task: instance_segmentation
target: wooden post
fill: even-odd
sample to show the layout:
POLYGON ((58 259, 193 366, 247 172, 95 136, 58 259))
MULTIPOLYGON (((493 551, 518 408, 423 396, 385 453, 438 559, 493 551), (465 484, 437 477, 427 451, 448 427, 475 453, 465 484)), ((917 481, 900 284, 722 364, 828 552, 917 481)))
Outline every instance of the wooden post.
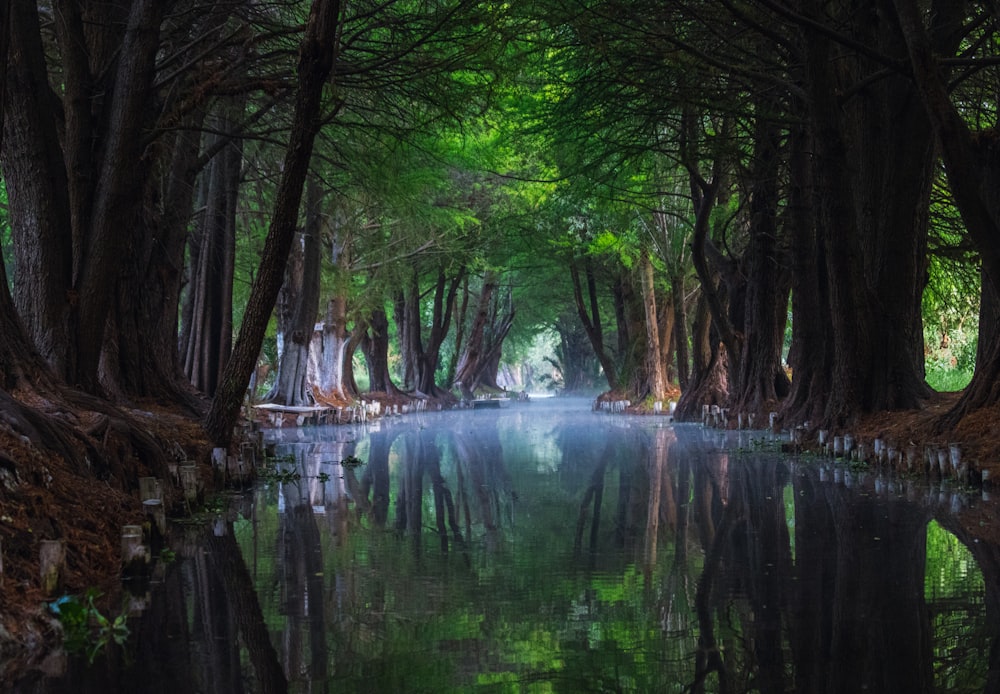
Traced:
POLYGON ((833 453, 834 457, 842 457, 844 453, 844 438, 841 436, 834 436, 833 441, 833 453))
POLYGON ((60 589, 62 571, 65 558, 65 548, 63 540, 41 540, 39 554, 41 586, 44 595, 51 597, 60 589))
POLYGON ((151 523, 151 528, 155 527, 161 538, 166 535, 166 521, 165 510, 161 499, 148 499, 143 501, 144 513, 151 523))
POLYGON ((256 469, 256 448, 252 442, 243 442, 241 445, 241 459, 252 469, 256 469))
POLYGON ((150 560, 149 548, 144 544, 142 527, 138 525, 123 525, 121 539, 121 561, 124 572, 131 573, 141 570, 150 560))
POLYGON ((939 448, 937 451, 937 462, 939 471, 942 478, 946 477, 949 469, 949 451, 943 448, 939 448))
POLYGON ((181 485, 185 501, 190 504, 196 502, 198 497, 198 474, 196 465, 184 465, 179 468, 181 485))
POLYGON ((154 477, 139 477, 140 495, 140 500, 144 502, 147 500, 154 499, 162 500, 163 496, 162 487, 160 480, 154 477))
POLYGON ((224 485, 227 479, 227 449, 218 447, 213 449, 211 454, 213 472, 215 479, 224 485))
POLYGON ((961 450, 961 443, 949 443, 949 454, 950 464, 953 472, 956 473, 961 466, 962 461, 961 450))

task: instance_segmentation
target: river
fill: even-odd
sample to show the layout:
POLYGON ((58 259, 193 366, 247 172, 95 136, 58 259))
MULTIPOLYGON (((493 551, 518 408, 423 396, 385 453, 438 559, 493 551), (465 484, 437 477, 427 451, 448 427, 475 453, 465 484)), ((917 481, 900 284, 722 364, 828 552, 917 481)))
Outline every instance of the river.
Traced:
POLYGON ((82 655, 66 656, 60 673, 23 682, 24 692, 341 692, 985 692, 1000 688, 1000 548, 972 539, 960 521, 972 510, 998 519, 987 493, 880 474, 820 457, 780 453, 781 437, 758 431, 724 432, 658 418, 596 413, 584 400, 540 399, 503 409, 411 414, 366 424, 269 430, 276 452, 255 488, 215 500, 206 522, 177 524, 150 581, 131 586, 129 636, 123 647, 109 646, 89 666, 82 655))

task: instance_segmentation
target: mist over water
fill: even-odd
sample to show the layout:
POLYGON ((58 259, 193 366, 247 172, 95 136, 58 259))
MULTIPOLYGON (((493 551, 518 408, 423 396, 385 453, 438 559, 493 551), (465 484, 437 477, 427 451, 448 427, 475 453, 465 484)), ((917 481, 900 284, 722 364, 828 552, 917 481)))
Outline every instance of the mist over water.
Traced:
MULTIPOLYGON (((270 477, 217 513, 212 524, 180 527, 173 540, 178 559, 161 570, 125 653, 91 669, 70 663, 74 691, 270 691, 286 676, 293 692, 649 692, 690 691, 914 692, 997 691, 998 603, 1000 549, 968 538, 954 515, 989 502, 976 495, 833 464, 832 460, 781 454, 777 438, 765 432, 725 432, 672 423, 666 418, 593 413, 590 401, 552 398, 501 409, 414 414, 362 425, 274 430, 267 434, 278 446, 270 477)), ((37 691, 56 691, 65 680, 44 680, 37 691)))

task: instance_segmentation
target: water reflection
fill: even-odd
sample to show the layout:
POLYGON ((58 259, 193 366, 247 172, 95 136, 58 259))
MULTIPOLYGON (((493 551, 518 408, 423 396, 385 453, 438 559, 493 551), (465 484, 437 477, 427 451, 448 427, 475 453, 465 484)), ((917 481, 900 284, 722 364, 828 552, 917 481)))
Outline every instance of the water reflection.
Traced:
MULTIPOLYGON (((997 623, 1000 550, 966 535, 954 515, 980 500, 776 452, 762 433, 721 433, 694 426, 665 426, 664 420, 592 413, 584 402, 568 415, 562 401, 472 412, 414 415, 364 426, 281 431, 278 448, 288 475, 241 498, 209 528, 187 528, 174 538, 179 560, 167 566, 144 619, 137 622, 128 650, 89 670, 73 664, 73 691, 198 691, 393 692, 504 691, 877 692, 994 691, 1000 686, 997 623), (366 462, 356 469, 339 464, 352 455, 366 462)), ((36 691, 57 691, 60 681, 35 682, 36 691)))

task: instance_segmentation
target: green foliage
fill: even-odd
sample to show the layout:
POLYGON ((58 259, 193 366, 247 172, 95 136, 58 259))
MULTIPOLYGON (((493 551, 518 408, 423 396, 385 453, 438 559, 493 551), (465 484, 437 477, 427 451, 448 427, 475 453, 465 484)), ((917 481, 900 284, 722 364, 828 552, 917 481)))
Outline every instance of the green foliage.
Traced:
POLYGON ((65 595, 48 604, 48 608, 58 619, 64 631, 63 644, 68 652, 85 656, 91 665, 98 655, 112 642, 120 646, 127 641, 129 634, 127 623, 127 615, 123 612, 112 619, 101 613, 94 603, 101 594, 91 587, 81 596, 65 595))
POLYGON ((982 691, 986 681, 990 637, 982 631, 974 617, 977 609, 969 609, 969 604, 981 609, 985 586, 983 574, 971 552, 956 536, 946 530, 935 520, 927 525, 925 584, 924 595, 935 645, 935 690, 940 691, 982 691))

